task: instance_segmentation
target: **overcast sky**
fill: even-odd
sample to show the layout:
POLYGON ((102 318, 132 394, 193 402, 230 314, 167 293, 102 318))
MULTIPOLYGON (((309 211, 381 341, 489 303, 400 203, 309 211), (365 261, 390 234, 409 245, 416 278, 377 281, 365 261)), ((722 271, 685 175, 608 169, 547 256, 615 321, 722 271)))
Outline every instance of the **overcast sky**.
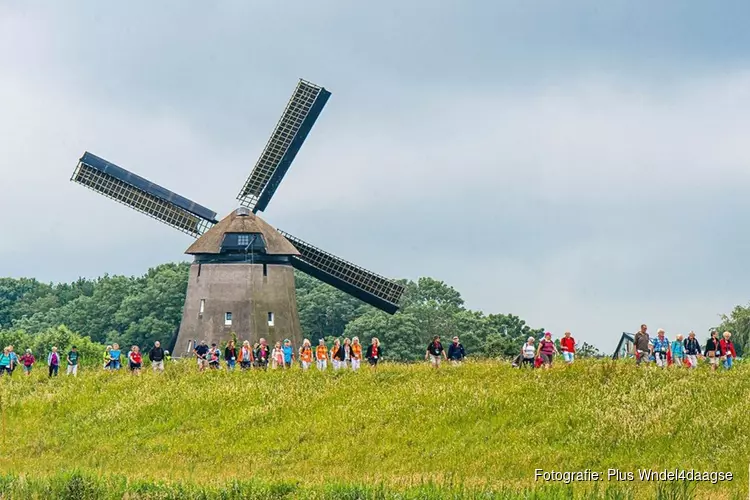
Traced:
POLYGON ((235 199, 300 77, 327 87, 333 95, 263 217, 274 225, 371 270, 392 277, 436 277, 459 289, 471 309, 519 315, 530 324, 559 334, 569 328, 577 338, 611 351, 622 331, 634 331, 642 321, 673 334, 694 329, 702 337, 722 313, 750 300, 750 29, 750 2, 727 0, 721 2, 593 0, 402 1, 133 1, 125 2, 0 0, 0 208, 4 217, 0 239, 0 276, 30 276, 46 282, 109 274, 137 275, 160 263, 179 260, 193 239, 69 181, 78 158, 86 149, 225 215, 235 207, 235 199))

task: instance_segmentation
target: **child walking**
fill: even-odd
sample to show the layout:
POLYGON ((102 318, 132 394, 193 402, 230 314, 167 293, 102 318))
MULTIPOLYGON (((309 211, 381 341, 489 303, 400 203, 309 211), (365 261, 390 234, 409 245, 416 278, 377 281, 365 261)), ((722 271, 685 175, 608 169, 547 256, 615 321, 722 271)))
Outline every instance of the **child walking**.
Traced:
POLYGON ((272 369, 276 369, 280 367, 283 369, 284 367, 284 352, 282 348, 280 342, 276 342, 271 356, 272 360, 272 369))

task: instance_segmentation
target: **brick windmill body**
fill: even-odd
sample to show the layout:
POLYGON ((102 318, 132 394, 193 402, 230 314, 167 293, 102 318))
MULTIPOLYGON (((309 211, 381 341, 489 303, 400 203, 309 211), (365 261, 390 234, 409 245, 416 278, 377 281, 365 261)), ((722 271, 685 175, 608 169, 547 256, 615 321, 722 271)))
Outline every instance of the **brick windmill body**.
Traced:
POLYGON ((294 246, 275 229, 243 206, 230 214, 193 243, 186 252, 196 257, 190 269, 185 305, 176 345, 178 349, 189 349, 197 341, 219 342, 227 340, 233 333, 239 338, 254 341, 264 337, 271 342, 288 338, 297 346, 302 339, 296 300, 294 273, 291 257, 300 255, 294 246))
POLYGON ((73 175, 72 180, 196 238, 186 253, 193 256, 182 319, 174 345, 174 355, 189 354, 197 341, 222 343, 235 335, 241 340, 256 341, 262 337, 272 342, 289 337, 298 346, 302 336, 298 314, 293 270, 302 271, 391 314, 397 311, 403 286, 337 257, 275 228, 256 215, 266 207, 330 96, 325 88, 300 80, 260 158, 238 196, 241 206, 219 221, 213 211, 88 152, 81 157, 73 175))

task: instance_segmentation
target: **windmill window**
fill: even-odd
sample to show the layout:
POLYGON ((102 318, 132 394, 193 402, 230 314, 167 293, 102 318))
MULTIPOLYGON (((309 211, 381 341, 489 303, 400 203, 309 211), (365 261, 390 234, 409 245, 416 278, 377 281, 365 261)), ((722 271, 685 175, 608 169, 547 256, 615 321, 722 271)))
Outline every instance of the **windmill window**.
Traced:
POLYGON ((206 300, 205 299, 201 299, 200 302, 200 306, 199 313, 202 315, 204 313, 205 309, 205 304, 206 300))
POLYGON ((241 234, 239 235, 238 236, 238 245, 241 246, 245 246, 249 245, 250 241, 250 235, 248 234, 241 234))
POLYGON ((225 315, 225 326, 231 326, 232 324, 232 313, 230 312, 226 312, 225 315))
POLYGON ((268 312, 268 326, 274 326, 274 320, 275 320, 273 312, 268 312))

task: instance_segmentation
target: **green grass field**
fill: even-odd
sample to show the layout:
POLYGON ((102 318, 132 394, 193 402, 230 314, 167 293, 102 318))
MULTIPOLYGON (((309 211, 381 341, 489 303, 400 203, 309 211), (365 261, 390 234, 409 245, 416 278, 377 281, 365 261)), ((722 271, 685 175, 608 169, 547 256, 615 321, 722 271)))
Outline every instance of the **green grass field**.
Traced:
POLYGON ((497 495, 501 498, 718 498, 746 498, 750 455, 750 366, 740 364, 732 372, 638 369, 629 362, 587 361, 570 368, 559 366, 550 371, 521 371, 490 361, 432 371, 428 366, 384 365, 375 374, 368 369, 355 373, 285 371, 196 373, 193 364, 173 363, 163 376, 146 371, 139 377, 84 369, 77 378, 48 379, 40 370, 28 379, 17 372, 12 380, 0 380, 2 400, 2 447, 0 453, 0 484, 6 498, 47 497, 53 492, 79 499, 93 491, 91 498, 283 498, 287 497, 426 498, 497 495), (734 480, 715 485, 601 481, 565 485, 534 481, 534 469, 607 472, 610 467, 626 472, 646 468, 733 472, 734 480))

